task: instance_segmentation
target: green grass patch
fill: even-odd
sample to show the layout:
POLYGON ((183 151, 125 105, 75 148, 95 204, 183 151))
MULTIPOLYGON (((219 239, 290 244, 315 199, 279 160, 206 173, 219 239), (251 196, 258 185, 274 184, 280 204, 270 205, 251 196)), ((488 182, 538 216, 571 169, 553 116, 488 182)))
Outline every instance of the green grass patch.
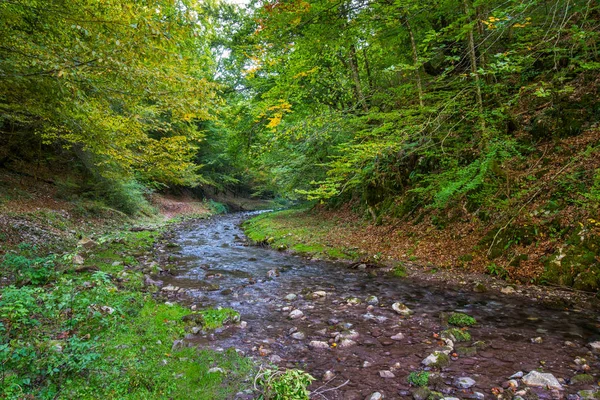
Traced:
POLYGON ((247 221, 243 225, 244 230, 249 239, 256 243, 268 245, 276 249, 289 249, 299 254, 307 256, 314 256, 327 259, 356 259, 358 255, 356 251, 327 245, 327 236, 331 229, 336 226, 336 222, 315 218, 308 210, 300 209, 287 210, 267 213, 259 215, 247 221))
POLYGON ((463 313, 452 313, 449 317, 448 319, 448 323, 452 325, 460 327, 471 326, 476 324, 476 322, 475 318, 463 313))
POLYGON ((211 308, 198 312, 201 316, 202 324, 204 328, 209 329, 216 329, 228 323, 233 322, 237 322, 240 320, 240 316, 238 312, 230 308, 211 308))

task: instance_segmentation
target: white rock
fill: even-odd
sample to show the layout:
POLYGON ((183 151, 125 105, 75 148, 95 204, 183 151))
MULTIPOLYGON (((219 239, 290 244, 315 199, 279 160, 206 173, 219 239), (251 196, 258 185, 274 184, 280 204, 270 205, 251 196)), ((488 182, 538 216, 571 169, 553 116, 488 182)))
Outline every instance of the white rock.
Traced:
POLYGON ((316 291, 312 293, 312 297, 313 299, 325 297, 327 296, 327 293, 324 291, 316 291))
POLYGON ((395 378, 395 376, 392 371, 386 370, 381 370, 380 372, 379 370, 379 375, 383 378, 395 378))
POLYGON ((340 338, 340 339, 344 339, 357 340, 358 339, 360 335, 357 331, 353 330, 348 330, 350 331, 345 331, 339 334, 340 338))
POLYGON ((296 294, 291 293, 287 295, 283 298, 287 301, 291 301, 296 300, 297 296, 296 294))
POLYGON ((161 289, 162 291, 171 292, 175 292, 179 290, 179 287, 174 286, 170 284, 166 286, 165 286, 161 289))
POLYGON ((365 360, 362 365, 362 368, 367 368, 371 366, 372 365, 369 361, 365 360))
POLYGON ((594 353, 600 353, 600 341, 597 341, 589 343, 589 347, 591 348, 594 353))
POLYGON ((247 326, 247 322, 245 321, 241 321, 239 325, 241 329, 245 329, 247 326))
POLYGON ((341 348, 345 348, 350 347, 356 345, 356 342, 350 339, 344 339, 340 342, 339 347, 341 348))
POLYGON ((518 371, 518 372, 509 377, 509 379, 519 379, 523 377, 524 375, 525 374, 521 371, 518 371))
POLYGON ((504 294, 514 294, 516 292, 514 288, 510 286, 507 286, 503 288, 502 287, 501 292, 504 294))
POLYGON ((327 342, 312 340, 309 344, 310 347, 317 349, 327 349, 329 348, 329 344, 327 342))
POLYGON ((379 392, 374 392, 374 393, 367 397, 365 400, 381 400, 385 397, 379 392))
POLYGON ((296 332, 295 332, 290 336, 294 339, 299 340, 304 340, 306 337, 305 333, 300 331, 296 332))
POLYGON ((415 313, 405 305, 403 303, 397 302, 392 304, 392 309, 397 313, 401 315, 405 315, 405 316, 415 313))
POLYGON ((377 305, 379 302, 378 298, 375 296, 370 296, 366 298, 366 303, 370 305, 377 305))
POLYGON ((552 374, 548 373, 541 373, 537 371, 533 370, 526 375, 522 379, 524 384, 528 386, 539 387, 547 387, 551 389, 557 389, 562 390, 562 386, 558 381, 552 374))
POLYGON ((444 354, 443 352, 435 351, 435 352, 431 354, 426 358, 422 361, 422 364, 426 366, 428 366, 437 362, 440 355, 444 354))
POLYGON ((335 378, 335 374, 330 370, 328 370, 324 373, 323 377, 323 381, 329 381, 335 378))
POLYGON ((289 318, 292 319, 298 319, 304 316, 303 312, 300 310, 296 309, 291 312, 290 311, 289 318))
POLYGON ((454 385, 458 388, 462 389, 466 389, 470 388, 475 385, 476 382, 471 378, 469 377, 460 377, 455 380, 454 385))
POLYGON ((225 374, 225 372, 222 368, 216 367, 212 367, 214 368, 211 368, 206 372, 211 373, 218 373, 225 374))
POLYGON ((404 339, 404 335, 402 333, 398 333, 394 335, 389 338, 396 341, 400 341, 404 339))

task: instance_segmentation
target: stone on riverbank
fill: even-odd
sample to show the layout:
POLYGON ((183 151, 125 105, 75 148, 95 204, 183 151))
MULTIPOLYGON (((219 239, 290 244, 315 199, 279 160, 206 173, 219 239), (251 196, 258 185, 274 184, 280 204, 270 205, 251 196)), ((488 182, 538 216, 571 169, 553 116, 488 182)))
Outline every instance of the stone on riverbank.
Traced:
POLYGON ((558 381, 552 374, 548 373, 541 373, 537 371, 533 370, 523 377, 522 380, 525 385, 535 387, 546 387, 551 389, 555 389, 562 390, 562 385, 558 381))

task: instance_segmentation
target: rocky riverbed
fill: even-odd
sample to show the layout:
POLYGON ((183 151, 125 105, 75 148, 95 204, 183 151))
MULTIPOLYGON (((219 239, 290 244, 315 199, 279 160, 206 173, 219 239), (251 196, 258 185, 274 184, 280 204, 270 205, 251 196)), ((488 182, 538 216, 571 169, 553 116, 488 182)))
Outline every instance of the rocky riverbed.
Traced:
MULTIPOLYGON (((212 331, 194 327, 186 337, 186 344, 221 349, 231 348, 280 367, 304 369, 318 379, 311 386, 316 398, 337 399, 453 398, 472 399, 596 398, 600 373, 600 317, 593 309, 561 305, 550 308, 511 289, 474 292, 472 285, 440 284, 440 280, 394 277, 384 272, 363 268, 349 269, 348 264, 313 260, 248 244, 239 225, 249 214, 235 214, 183 225, 168 236, 168 244, 156 250, 166 269, 149 279, 169 300, 183 302, 195 309, 203 307, 230 307, 241 313, 241 322, 212 331), (476 323, 467 327, 453 322, 453 314, 475 317, 476 323)), ((238 395, 252 399, 251 393, 238 395)))

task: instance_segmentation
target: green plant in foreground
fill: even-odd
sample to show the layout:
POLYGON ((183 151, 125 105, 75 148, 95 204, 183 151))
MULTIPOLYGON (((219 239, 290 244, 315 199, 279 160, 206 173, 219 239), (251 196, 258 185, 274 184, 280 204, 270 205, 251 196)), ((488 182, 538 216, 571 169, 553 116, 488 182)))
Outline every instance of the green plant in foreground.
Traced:
POLYGON ((284 371, 273 369, 267 369, 260 372, 255 379, 255 388, 263 390, 261 398, 268 400, 307 400, 311 397, 307 386, 316 379, 309 374, 301 370, 295 369, 289 369, 284 371))
POLYGON ((406 277, 407 273, 406 269, 403 265, 399 264, 392 269, 391 274, 396 277, 406 277))
POLYGON ((452 313, 448 319, 448 323, 452 325, 461 327, 470 326, 471 326, 477 323, 476 322, 475 318, 463 313, 452 313))
POLYGON ((407 380, 409 384, 414 386, 421 387, 427 386, 428 384, 430 372, 426 371, 413 371, 408 375, 407 380))

